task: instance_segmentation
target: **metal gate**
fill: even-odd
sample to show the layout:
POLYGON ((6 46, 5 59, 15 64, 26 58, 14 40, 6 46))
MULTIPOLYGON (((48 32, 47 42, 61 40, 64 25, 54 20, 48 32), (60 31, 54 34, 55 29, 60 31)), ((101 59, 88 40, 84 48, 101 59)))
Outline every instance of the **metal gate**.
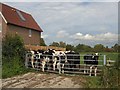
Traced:
MULTIPOLYGON (((44 72, 50 72, 57 73, 62 74, 60 73, 71 74, 86 74, 85 75, 89 74, 90 66, 92 65, 86 65, 84 62, 84 55, 78 55, 74 54, 70 56, 73 56, 71 57, 76 56, 80 56, 80 59, 76 59, 76 58, 69 59, 69 61, 76 61, 80 62, 76 64, 72 63, 63 63, 61 62, 66 60, 64 59, 59 56, 57 56, 59 59, 56 64, 55 69, 54 71, 53 68, 53 63, 48 63, 51 61, 53 61, 54 57, 55 56, 49 55, 43 55, 47 57, 50 56, 53 58, 49 59, 49 62, 46 62, 44 69, 44 72), (58 64, 59 62, 59 69, 58 67, 57 63, 58 64), (84 72, 84 71, 88 71, 85 73, 84 72), (62 66, 63 64, 64 68, 62 66)), ((42 71, 42 63, 37 61, 41 61, 41 59, 40 55, 36 54, 34 56, 35 61, 34 59, 33 62, 34 68, 32 66, 32 60, 31 62, 32 57, 30 53, 27 53, 26 56, 25 60, 25 64, 26 68, 33 68, 33 69, 37 70, 42 71)), ((106 66, 106 55, 99 55, 98 63, 97 68, 98 68, 97 70, 98 76, 102 70, 102 68, 105 64, 106 66)), ((68 57, 67 60, 68 62, 68 57)))

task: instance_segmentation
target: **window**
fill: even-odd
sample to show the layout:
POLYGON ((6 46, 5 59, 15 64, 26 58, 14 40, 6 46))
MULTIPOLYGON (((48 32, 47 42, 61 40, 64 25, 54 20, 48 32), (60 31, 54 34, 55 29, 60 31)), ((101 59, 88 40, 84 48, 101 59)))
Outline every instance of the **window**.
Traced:
POLYGON ((20 11, 16 10, 17 13, 21 19, 21 20, 26 21, 26 20, 20 11))
POLYGON ((33 31, 29 30, 29 37, 32 37, 32 32, 33 31))

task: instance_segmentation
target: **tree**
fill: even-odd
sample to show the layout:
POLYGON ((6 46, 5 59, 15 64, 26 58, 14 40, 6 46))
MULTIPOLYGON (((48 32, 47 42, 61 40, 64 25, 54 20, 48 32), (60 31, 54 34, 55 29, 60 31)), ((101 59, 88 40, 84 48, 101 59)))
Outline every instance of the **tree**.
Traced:
POLYGON ((83 44, 79 44, 75 47, 75 51, 78 52, 88 52, 92 51, 92 48, 90 46, 83 44))
POLYGON ((94 46, 94 51, 97 52, 103 52, 105 48, 102 44, 98 44, 94 46))
POLYGON ((53 43, 48 46, 51 46, 61 47, 65 48, 66 47, 66 43, 62 41, 58 42, 53 42, 53 43))
POLYGON ((45 42, 43 38, 40 38, 40 46, 46 46, 45 42))
POLYGON ((59 43, 59 47, 61 47, 65 48, 66 47, 66 43, 61 41, 59 43))
POLYGON ((57 42, 54 42, 48 46, 54 46, 59 47, 59 43, 57 42))
POLYGON ((69 51, 67 50, 72 50, 73 51, 74 50, 74 46, 69 44, 66 45, 66 50, 69 51))
POLYGON ((119 49, 120 51, 120 45, 116 44, 112 47, 114 51, 114 52, 118 52, 119 49))

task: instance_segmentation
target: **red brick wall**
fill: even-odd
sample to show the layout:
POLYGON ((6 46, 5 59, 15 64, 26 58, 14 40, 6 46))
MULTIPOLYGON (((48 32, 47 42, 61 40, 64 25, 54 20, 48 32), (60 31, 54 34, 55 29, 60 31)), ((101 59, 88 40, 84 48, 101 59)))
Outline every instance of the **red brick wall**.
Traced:
POLYGON ((1 23, 4 25, 2 25, 3 27, 2 31, 3 29, 3 35, 5 35, 7 33, 12 34, 10 35, 15 34, 16 34, 16 33, 22 37, 24 41, 25 45, 30 45, 28 44, 35 45, 40 45, 40 42, 41 32, 35 31, 36 30, 31 30, 32 34, 31 38, 30 36, 29 38, 29 29, 27 28, 22 27, 10 24, 7 24, 7 27, 5 22, 1 23))

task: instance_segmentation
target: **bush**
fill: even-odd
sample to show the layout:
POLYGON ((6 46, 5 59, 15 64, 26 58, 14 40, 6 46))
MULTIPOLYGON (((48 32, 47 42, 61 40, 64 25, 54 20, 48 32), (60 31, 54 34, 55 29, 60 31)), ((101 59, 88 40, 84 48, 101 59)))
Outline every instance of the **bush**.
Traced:
POLYGON ((14 35, 8 35, 10 34, 6 35, 7 36, 3 39, 2 46, 2 52, 3 58, 7 58, 7 60, 11 60, 12 57, 17 56, 19 56, 22 60, 24 58, 25 52, 24 44, 22 38, 16 34, 14 35))
POLYGON ((14 75, 20 74, 26 72, 24 64, 25 56, 25 50, 23 41, 21 37, 17 35, 5 35, 7 36, 3 39, 2 46, 2 77, 5 78, 10 77, 14 75))
POLYGON ((105 67, 103 71, 102 77, 102 81, 103 87, 108 88, 117 88, 118 86, 118 76, 119 78, 118 74, 118 70, 112 67, 111 68, 109 67, 105 67))
POLYGON ((104 68, 103 66, 103 71, 101 77, 101 79, 103 87, 108 88, 120 88, 120 61, 118 60, 117 59, 114 65, 115 66, 109 67, 105 66, 104 68))

